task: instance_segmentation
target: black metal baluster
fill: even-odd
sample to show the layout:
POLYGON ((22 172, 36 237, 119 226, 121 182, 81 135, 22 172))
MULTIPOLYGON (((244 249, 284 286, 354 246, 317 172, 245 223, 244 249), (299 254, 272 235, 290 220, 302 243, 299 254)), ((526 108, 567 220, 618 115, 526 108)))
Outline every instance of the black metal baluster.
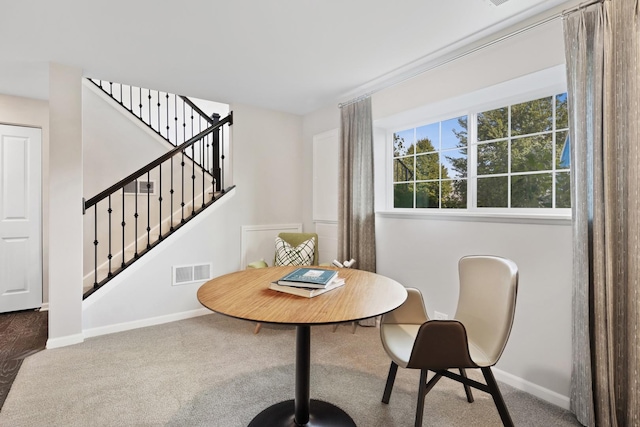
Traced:
POLYGON ((142 101, 142 88, 139 88, 139 117, 142 121, 142 110, 143 106, 142 101))
POLYGON ((175 140, 174 145, 177 147, 179 145, 178 140, 178 119, 177 115, 178 115, 177 101, 177 97, 175 95, 174 97, 174 110, 175 118, 174 122, 175 134, 175 140))
POLYGON ((138 244, 137 246, 139 236, 138 235, 138 219, 139 215, 138 210, 138 180, 137 177, 134 181, 135 185, 135 205, 134 210, 135 208, 134 217, 135 227, 134 234, 135 232, 134 245, 134 258, 138 258, 139 254, 138 253, 138 244))
POLYGON ((122 192, 122 224, 121 222, 122 228, 122 260, 121 267, 124 268, 125 266, 125 224, 126 226, 125 217, 125 196, 124 187, 123 185, 122 192))
POLYGON ((120 84, 120 105, 124 106, 123 101, 123 93, 122 84, 120 84))
MULTIPOLYGON (((221 145, 220 136, 221 128, 219 128, 214 131, 212 135, 213 139, 212 146, 213 151, 212 156, 213 166, 212 170, 212 174, 214 179, 215 187, 214 191, 219 192, 221 191, 220 168, 220 143, 221 145)), ((215 115, 216 124, 219 120, 219 116, 215 115)))
MULTIPOLYGON (((184 198, 184 193, 185 189, 184 182, 184 172, 185 160, 184 162, 185 154, 183 149, 182 151, 181 171, 182 177, 182 184, 181 189, 182 187, 181 217, 181 222, 183 223, 185 222, 184 213, 184 205, 185 207, 184 198)), ((183 136, 186 140, 186 138, 185 105, 186 104, 182 103, 183 117, 183 136)))
POLYGON ((221 157, 220 166, 220 190, 223 194, 225 192, 224 181, 224 161, 225 157, 224 152, 224 143, 225 139, 224 132, 224 127, 223 125, 220 129, 221 134, 220 143, 220 159, 221 157))
POLYGON ((112 98, 113 95, 113 93, 112 89, 113 83, 111 82, 109 82, 109 86, 110 86, 109 90, 109 94, 112 98))
POLYGON ((132 100, 133 87, 131 86, 129 86, 129 90, 130 94, 129 93, 130 98, 129 103, 129 111, 132 112, 133 112, 132 107, 133 109, 133 98, 132 100))
POLYGON ((202 177, 202 208, 204 208, 206 201, 205 178, 206 170, 204 167, 205 162, 204 149, 205 145, 205 141, 208 137, 208 135, 203 137, 200 141, 200 159, 201 167, 200 169, 202 177))
MULTIPOLYGON (((192 211, 191 215, 194 216, 195 214, 195 178, 196 180, 195 171, 195 143, 191 144, 192 156, 191 154, 192 164, 192 173, 191 177, 192 183, 192 211)), ((191 107, 191 137, 195 136, 194 135, 194 111, 191 107)))
POLYGON ((169 140, 170 140, 170 135, 169 116, 169 100, 170 96, 169 93, 166 93, 166 139, 169 140))
POLYGON ((148 114, 149 112, 148 119, 148 126, 152 128, 151 121, 151 100, 152 98, 150 89, 148 89, 148 114))
POLYGON ((159 235, 158 239, 161 240, 163 239, 162 230, 162 199, 163 201, 162 194, 162 164, 158 164, 159 170, 159 195, 158 199, 159 205, 159 235))
POLYGON ((108 237, 109 235, 108 242, 108 277, 112 277, 112 270, 111 266, 112 254, 112 221, 111 194, 108 197, 108 237))
POLYGON ((151 231, 150 222, 150 172, 147 172, 147 229, 146 227, 147 235, 147 249, 151 249, 150 238, 150 229, 151 231))
POLYGON ((161 110, 160 95, 160 91, 156 91, 157 93, 157 106, 158 110, 157 127, 157 133, 161 136, 162 136, 161 131, 161 122, 160 124, 161 116, 161 110))
POLYGON ((94 265, 94 289, 98 288, 97 274, 98 272, 98 242, 97 238, 98 234, 98 214, 97 203, 94 207, 94 265))

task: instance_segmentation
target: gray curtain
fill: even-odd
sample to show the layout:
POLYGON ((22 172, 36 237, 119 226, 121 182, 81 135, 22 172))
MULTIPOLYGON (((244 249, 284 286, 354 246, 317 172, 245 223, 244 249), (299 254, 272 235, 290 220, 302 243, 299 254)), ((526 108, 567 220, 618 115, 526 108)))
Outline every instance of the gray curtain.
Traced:
POLYGON ((638 0, 614 0, 589 6, 565 17, 564 26, 569 101, 573 227, 573 362, 571 396, 571 408, 581 423, 590 426, 640 426, 640 297, 640 188, 639 81, 640 77, 638 15, 638 0))
POLYGON ((339 197, 338 257, 340 261, 352 259, 356 260, 356 268, 372 272, 376 272, 374 192, 373 149, 373 138, 371 104, 371 98, 367 98, 341 107, 339 197))

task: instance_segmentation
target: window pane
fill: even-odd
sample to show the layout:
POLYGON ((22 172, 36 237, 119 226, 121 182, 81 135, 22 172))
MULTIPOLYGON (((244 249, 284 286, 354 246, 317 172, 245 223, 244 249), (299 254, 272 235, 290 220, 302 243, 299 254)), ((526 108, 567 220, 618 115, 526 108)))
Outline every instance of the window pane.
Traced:
POLYGON ((442 201, 441 208, 456 208, 463 209, 467 208, 467 180, 450 180, 452 181, 444 180, 441 187, 442 193, 442 201))
POLYGON ((520 172, 552 170, 552 134, 546 134, 530 137, 513 139, 511 145, 512 163, 511 172, 520 172))
POLYGON ((560 172, 556 174, 556 208, 571 208, 570 182, 570 172, 560 172))
POLYGON ((504 177, 494 177, 478 178, 477 183, 477 207, 508 207, 508 179, 505 175, 504 177))
POLYGON ((394 159, 394 182, 399 182, 412 181, 414 178, 413 156, 394 159))
POLYGON ((409 129, 400 132, 394 133, 394 142, 393 153, 394 157, 398 157, 403 156, 409 154, 413 154, 414 133, 414 129, 409 129))
POLYGON ((460 117, 448 120, 442 122, 441 150, 466 146, 467 142, 467 116, 462 116, 460 117))
POLYGON ((556 96, 556 129, 568 128, 568 120, 567 97, 567 92, 556 96))
POLYGON ((416 156, 416 180, 426 180, 439 179, 440 177, 439 171, 440 167, 439 162, 439 157, 438 153, 433 153, 429 154, 422 154, 416 156))
POLYGON ((478 141, 485 141, 509 137, 508 136, 508 108, 505 107, 477 114, 477 131, 478 135, 477 137, 478 141))
POLYGON ((435 123, 420 127, 416 129, 417 151, 418 153, 423 152, 431 152, 437 150, 439 147, 439 123, 435 123), (428 141, 423 141, 426 139, 428 141))
POLYGON ((477 169, 477 175, 483 175, 503 173, 508 173, 508 146, 507 141, 498 141, 498 142, 477 145, 478 160, 477 169))
POLYGON ((511 207, 516 208, 552 208, 552 173, 544 173, 546 174, 525 175, 513 176, 511 187, 511 207))
POLYGON ((439 181, 434 182, 416 183, 416 208, 439 208, 439 181))
POLYGON ((394 184, 394 208, 413 208, 413 192, 414 186, 413 182, 408 184, 394 184))
POLYGON ((442 173, 442 179, 451 178, 467 177, 467 149, 465 149, 445 151, 441 153, 441 160, 443 168, 442 173))
POLYGON ((556 132, 556 148, 555 165, 556 169, 565 169, 569 167, 569 165, 562 165, 562 159, 564 148, 565 150, 566 139, 568 135, 568 132, 564 131, 562 132, 556 132))
POLYGON ((523 135, 552 130, 553 120, 552 97, 547 97, 515 105, 511 107, 511 136, 523 135))
POLYGON ((419 139, 416 144, 416 153, 431 153, 437 151, 437 140, 434 142, 427 138, 422 138, 424 139, 419 139))

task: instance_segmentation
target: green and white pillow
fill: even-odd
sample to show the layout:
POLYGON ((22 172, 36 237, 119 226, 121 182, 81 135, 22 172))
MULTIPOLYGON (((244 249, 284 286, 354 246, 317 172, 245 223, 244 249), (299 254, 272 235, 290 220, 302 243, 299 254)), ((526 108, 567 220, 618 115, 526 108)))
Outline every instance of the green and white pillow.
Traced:
POLYGON ((275 266, 296 266, 311 265, 314 259, 315 241, 314 237, 305 241, 296 247, 293 247, 288 243, 279 237, 276 237, 275 244, 275 266))

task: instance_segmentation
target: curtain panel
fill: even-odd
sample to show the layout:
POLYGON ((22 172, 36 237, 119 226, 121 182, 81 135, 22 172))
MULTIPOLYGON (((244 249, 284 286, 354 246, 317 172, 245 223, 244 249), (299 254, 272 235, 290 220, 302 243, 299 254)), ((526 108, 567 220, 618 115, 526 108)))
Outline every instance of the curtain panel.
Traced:
POLYGON ((564 17, 564 29, 569 101, 573 229, 573 361, 571 395, 571 408, 581 423, 590 426, 625 426, 640 425, 640 342, 639 335, 640 313, 639 285, 640 253, 640 156, 638 124, 640 120, 639 61, 638 2, 634 0, 612 0, 586 7, 564 17))
POLYGON ((357 268, 372 272, 376 271, 375 226, 374 197, 373 144, 373 132, 371 106, 371 97, 364 99, 341 107, 340 147, 339 192, 338 256, 340 260, 355 259, 357 268))

